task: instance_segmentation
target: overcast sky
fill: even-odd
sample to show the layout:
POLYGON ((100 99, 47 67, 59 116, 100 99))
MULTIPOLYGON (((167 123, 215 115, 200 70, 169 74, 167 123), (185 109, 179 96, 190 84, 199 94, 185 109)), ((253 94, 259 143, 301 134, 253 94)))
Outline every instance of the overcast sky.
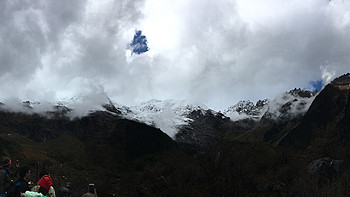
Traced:
POLYGON ((104 93, 117 103, 131 105, 151 99, 176 99, 202 103, 213 109, 222 110, 244 98, 254 101, 259 99, 272 98, 279 93, 295 88, 312 89, 311 81, 323 80, 325 84, 334 77, 350 71, 350 2, 342 0, 263 0, 115 0, 59 0, 55 1, 39 0, 0 0, 0 101, 15 98, 21 100, 53 102, 73 97, 98 98, 104 93), (149 51, 141 54, 131 53, 129 45, 133 39, 136 30, 141 30, 148 41, 149 51))

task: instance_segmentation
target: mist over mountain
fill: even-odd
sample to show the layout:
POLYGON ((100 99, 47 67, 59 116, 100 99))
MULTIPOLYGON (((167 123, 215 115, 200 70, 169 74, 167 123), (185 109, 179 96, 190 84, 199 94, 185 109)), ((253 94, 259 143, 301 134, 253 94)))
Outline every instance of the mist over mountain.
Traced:
POLYGON ((221 113, 232 121, 237 121, 247 119, 255 121, 259 121, 263 117, 276 120, 286 116, 292 117, 302 115, 306 112, 313 99, 315 94, 307 90, 294 89, 294 90, 278 95, 271 101, 267 99, 260 100, 255 104, 250 101, 241 101, 222 112, 213 110, 202 104, 193 104, 187 101, 167 100, 163 101, 159 100, 151 100, 136 106, 124 106, 111 101, 106 94, 100 94, 92 98, 82 97, 77 97, 67 100, 55 103, 41 102, 33 102, 29 101, 21 102, 18 100, 10 100, 3 102, 0 107, 2 110, 14 112, 22 112, 28 114, 38 114, 49 117, 53 113, 59 113, 72 119, 84 117, 96 111, 106 111, 118 116, 131 120, 135 120, 160 129, 171 137, 174 137, 181 127, 188 125, 194 121, 190 116, 195 111, 199 111, 203 114, 209 112, 213 114, 221 113))
POLYGON ((253 102, 244 100, 233 105, 223 112, 213 110, 203 105, 173 100, 152 100, 141 105, 128 107, 114 103, 104 93, 98 96, 100 105, 82 102, 87 98, 75 98, 58 103, 24 102, 15 101, 0 103, 0 154, 19 160, 33 169, 40 168, 49 169, 56 185, 62 185, 68 180, 77 185, 75 191, 82 195, 86 189, 86 185, 93 180, 102 196, 117 194, 121 196, 138 196, 143 195, 162 196, 174 193, 184 195, 191 194, 200 196, 205 193, 210 195, 225 194, 288 194, 292 195, 303 193, 322 194, 325 188, 332 187, 341 196, 348 191, 344 185, 350 177, 346 172, 340 171, 335 172, 325 169, 325 174, 309 175, 305 173, 309 163, 317 159, 326 157, 343 161, 344 165, 341 169, 350 169, 348 154, 350 147, 347 142, 350 138, 349 131, 350 73, 335 78, 318 93, 300 89, 294 89, 278 95, 272 100, 266 99, 253 102), (234 181, 230 181, 232 177, 245 177, 234 181), (320 181, 318 188, 313 186, 320 181), (83 181, 80 174, 84 174, 83 181))
MULTIPOLYGON (((250 131, 263 126, 274 130, 276 126, 280 127, 286 123, 298 121, 306 112, 317 94, 317 92, 311 92, 307 90, 295 89, 278 95, 272 100, 266 99, 257 101, 256 105, 250 101, 241 101, 233 105, 222 112, 213 110, 202 104, 193 104, 187 101, 167 100, 163 101, 157 100, 151 100, 136 106, 124 106, 111 101, 106 94, 100 94, 90 99, 86 97, 74 98, 56 103, 46 103, 25 101, 25 102, 14 101, 7 103, 3 103, 0 108, 4 111, 24 113, 30 115, 37 114, 43 117, 54 119, 58 117, 65 117, 71 120, 87 117, 91 114, 98 112, 105 112, 117 118, 122 118, 146 124, 153 127, 158 128, 178 143, 205 146, 207 142, 216 139, 216 134, 219 132, 237 136, 243 136, 254 132, 250 131)), ((267 130, 264 138, 270 138, 271 131, 267 130)), ((276 131, 271 132, 276 134, 276 131)))

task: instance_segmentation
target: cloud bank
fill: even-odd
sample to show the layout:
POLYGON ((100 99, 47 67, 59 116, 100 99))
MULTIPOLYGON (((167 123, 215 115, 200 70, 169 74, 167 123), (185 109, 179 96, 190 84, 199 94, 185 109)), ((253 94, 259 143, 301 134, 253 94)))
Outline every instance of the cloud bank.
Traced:
POLYGON ((0 2, 0 101, 11 99, 54 102, 74 97, 94 98, 102 92, 107 95, 115 102, 127 105, 131 105, 152 99, 175 99, 192 101, 202 103, 216 110, 224 109, 243 99, 255 100, 266 98, 272 98, 279 93, 295 88, 311 88, 310 81, 322 80, 326 83, 336 76, 350 71, 350 55, 350 2, 339 0, 312 0, 308 1, 294 0, 288 2, 275 0, 260 1, 232 0, 169 0, 165 1, 149 0, 125 0, 121 1, 103 0, 98 1, 86 0, 35 1, 5 0, 0 2), (149 50, 145 53, 132 55, 128 48, 136 30, 140 30, 147 37, 149 50))

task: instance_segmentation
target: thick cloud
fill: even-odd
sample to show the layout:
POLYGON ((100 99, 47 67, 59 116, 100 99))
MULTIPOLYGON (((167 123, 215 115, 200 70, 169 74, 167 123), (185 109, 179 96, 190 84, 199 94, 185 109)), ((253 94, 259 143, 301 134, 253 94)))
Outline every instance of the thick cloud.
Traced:
POLYGON ((151 0, 108 0, 90 1, 86 0, 34 1, 5 0, 0 2, 0 101, 12 98, 24 100, 53 102, 72 97, 95 98, 103 92, 115 102, 128 105, 151 99, 183 99, 203 103, 214 109, 224 109, 242 99, 250 99, 254 101, 265 98, 272 98, 279 93, 296 87, 312 88, 311 81, 321 80, 325 83, 334 77, 350 71, 350 57, 348 53, 350 49, 350 3, 340 0, 281 1, 277 0, 258 1, 234 0, 169 0, 165 1, 151 0), (142 34, 147 36, 149 51, 142 54, 132 54, 128 47, 134 36, 136 30, 142 30, 142 34))

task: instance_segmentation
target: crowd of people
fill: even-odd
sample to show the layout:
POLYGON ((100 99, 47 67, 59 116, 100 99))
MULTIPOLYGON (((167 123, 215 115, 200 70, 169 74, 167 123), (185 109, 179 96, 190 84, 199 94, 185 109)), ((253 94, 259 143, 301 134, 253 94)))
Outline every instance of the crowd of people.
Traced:
MULTIPOLYGON (((69 181, 64 187, 59 188, 57 195, 53 185, 53 181, 48 172, 44 170, 40 172, 39 177, 39 181, 35 184, 29 180, 30 174, 31 172, 29 166, 20 166, 18 162, 16 164, 16 168, 13 173, 10 169, 12 160, 8 157, 4 157, 1 162, 0 179, 0 193, 1 197, 64 197, 78 197, 71 190, 72 185, 69 181), (18 173, 19 177, 16 181, 15 179, 18 173)), ((98 197, 94 184, 89 184, 88 188, 88 192, 82 195, 82 197, 98 197)))

